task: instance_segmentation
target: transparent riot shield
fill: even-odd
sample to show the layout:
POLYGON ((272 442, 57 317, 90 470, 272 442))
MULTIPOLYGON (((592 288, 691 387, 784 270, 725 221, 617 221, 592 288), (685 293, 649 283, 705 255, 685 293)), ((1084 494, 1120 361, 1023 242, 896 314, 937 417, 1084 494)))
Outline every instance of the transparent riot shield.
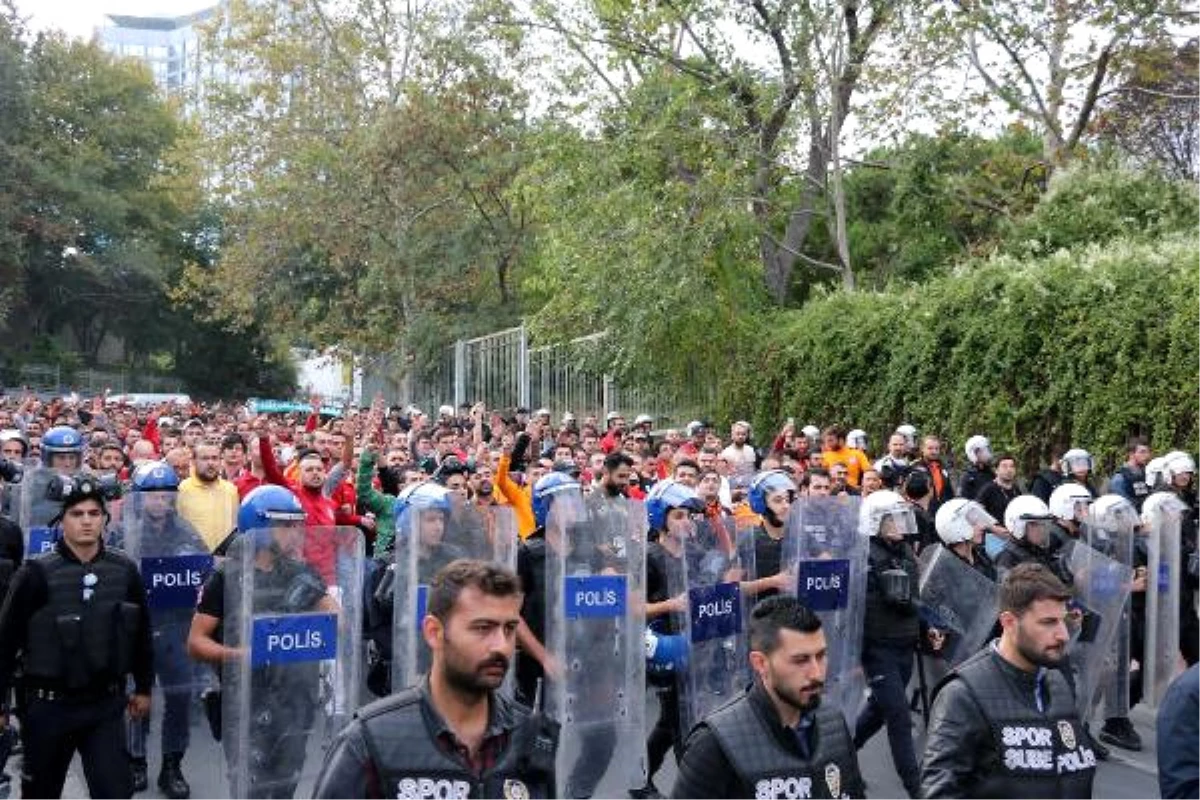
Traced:
POLYGON ((518 537, 515 518, 510 507, 482 508, 454 503, 450 512, 413 509, 405 515, 404 530, 397 530, 394 553, 392 688, 393 692, 415 684, 430 666, 431 654, 420 633, 421 622, 425 615, 429 584, 436 572, 458 558, 467 558, 490 561, 515 570, 518 537))
POLYGON ((937 656, 950 669, 982 649, 998 617, 998 585, 941 544, 936 544, 923 550, 920 557, 919 595, 922 615, 927 624, 943 633, 943 645, 937 656))
POLYGON ((1112 669, 1115 641, 1131 589, 1133 572, 1131 568, 1099 552, 1082 541, 1073 541, 1064 546, 1065 563, 1073 578, 1073 615, 1068 627, 1071 633, 1071 667, 1074 672, 1077 706, 1083 720, 1088 720, 1107 671, 1112 669))
POLYGON ((56 539, 56 533, 50 526, 51 521, 58 515, 61 509, 61 501, 56 501, 47 497, 47 489, 58 474, 56 470, 39 466, 26 470, 22 482, 18 485, 17 510, 17 521, 22 529, 25 539, 26 555, 30 557, 39 555, 53 549, 56 539))
POLYGON ((556 494, 546 525, 546 647, 562 672, 542 688, 546 713, 561 724, 557 764, 560 797, 625 797, 629 788, 645 784, 645 662, 644 635, 645 513, 640 503, 630 501, 627 515, 609 515, 601 522, 589 517, 578 492, 556 494), (614 518, 626 527, 622 534, 614 525, 614 518))
MULTIPOLYGON (((1129 568, 1133 577, 1137 574, 1134 558, 1135 536, 1140 521, 1134 506, 1123 498, 1114 503, 1110 495, 1091 505, 1083 527, 1083 538, 1093 549, 1129 568)), ((1131 591, 1120 610, 1112 645, 1104 662, 1098 679, 1105 706, 1104 718, 1127 717, 1130 709, 1131 621, 1133 596, 1131 591)))
POLYGON ((360 683, 360 653, 363 541, 357 528, 284 525, 240 533, 223 564, 225 583, 223 643, 240 651, 241 657, 223 665, 222 739, 233 797, 245 798, 309 796, 323 760, 323 744, 344 726, 355 709, 360 683), (331 582, 321 577, 322 573, 334 576, 331 582))
MULTIPOLYGON (((739 553, 733 546, 732 521, 700 520, 710 527, 720 525, 725 535, 716 538, 725 544, 710 545, 703 526, 692 529, 679 539, 679 556, 675 563, 678 568, 667 570, 668 595, 685 598, 685 609, 677 618, 687 649, 687 666, 677 678, 679 695, 680 729, 684 736, 711 711, 729 700, 752 682, 748 656, 747 618, 754 599, 741 591, 741 582, 753 577, 753 549, 739 553)), ((670 531, 664 536, 678 536, 670 531)))
POLYGON ((1180 593, 1182 582, 1181 545, 1181 527, 1186 505, 1172 493, 1158 492, 1148 497, 1143 506, 1142 519, 1145 527, 1147 558, 1147 583, 1146 587, 1144 657, 1142 665, 1143 701, 1151 708, 1158 707, 1171 681, 1179 655, 1180 593))
POLYGON ((151 625, 158 702, 152 704, 152 718, 127 721, 127 747, 131 757, 146 758, 147 740, 152 724, 161 731, 160 754, 187 752, 190 739, 192 701, 207 684, 208 669, 200 668, 187 656, 186 644, 199 590, 213 568, 214 560, 199 534, 192 525, 177 514, 175 491, 149 491, 133 493, 124 500, 121 522, 110 532, 109 545, 121 548, 139 565, 146 590, 151 625))
POLYGON ((786 570, 795 575, 794 592, 821 620, 828 648, 826 688, 822 702, 837 706, 853 728, 866 687, 861 655, 866 596, 869 539, 858 534, 859 514, 859 497, 805 497, 793 504, 788 518, 782 564, 786 570))

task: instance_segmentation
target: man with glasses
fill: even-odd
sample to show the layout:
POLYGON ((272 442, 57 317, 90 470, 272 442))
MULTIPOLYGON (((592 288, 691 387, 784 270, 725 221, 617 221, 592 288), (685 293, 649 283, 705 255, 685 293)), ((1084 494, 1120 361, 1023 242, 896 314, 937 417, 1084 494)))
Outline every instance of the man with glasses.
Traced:
MULTIPOLYGON (((95 478, 64 476, 51 485, 51 494, 62 498, 62 509, 52 525, 60 525, 61 536, 49 553, 25 562, 17 573, 0 615, 0 698, 7 698, 19 663, 21 672, 19 712, 25 749, 22 773, 22 797, 60 797, 69 765, 76 752, 80 754, 91 797, 130 797, 133 789, 131 768, 124 752, 124 711, 137 720, 149 714, 154 665, 145 589, 137 565, 124 554, 104 547, 103 536, 108 517, 103 492, 95 478), (132 675, 135 687, 132 696, 126 697, 127 678, 132 675)), ((0 707, 0 727, 7 727, 9 709, 0 707)))

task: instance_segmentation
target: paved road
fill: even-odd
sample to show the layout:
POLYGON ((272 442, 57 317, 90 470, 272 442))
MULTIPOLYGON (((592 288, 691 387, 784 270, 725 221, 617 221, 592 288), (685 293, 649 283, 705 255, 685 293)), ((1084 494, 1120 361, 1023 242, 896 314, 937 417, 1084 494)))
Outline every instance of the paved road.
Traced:
MULTIPOLYGON (((1143 751, 1135 753, 1113 748, 1110 760, 1099 765, 1093 796, 1097 798, 1146 798, 1159 796, 1156 778, 1154 720, 1150 712, 1140 706, 1134 709, 1131 717, 1145 744, 1143 751)), ((191 747, 184 762, 184 771, 193 788, 193 797, 229 797, 223 757, 219 745, 214 742, 206 726, 197 718, 193 726, 191 747)), ((881 732, 860 751, 859 759, 868 787, 868 796, 872 798, 904 798, 905 794, 901 783, 893 770, 885 731, 881 732)), ((89 795, 77 760, 63 792, 65 798, 85 798, 89 795)), ((156 743, 151 749, 149 791, 136 796, 140 798, 159 798, 163 796, 155 784, 159 763, 156 743)), ((656 785, 667 794, 675 780, 676 768, 670 756, 656 779, 656 785)), ((326 742, 324 736, 314 736, 310 742, 310 770, 315 774, 326 742)), ((649 700, 647 712, 648 725, 657 717, 656 701, 649 700)), ((19 755, 8 763, 7 772, 14 777, 19 774, 19 755)), ((311 777, 297 791, 296 797, 310 797, 311 777)), ((915 731, 920 739, 923 729, 919 715, 914 715, 915 731)), ((19 797, 19 781, 13 780, 13 797, 19 797)), ((156 724, 151 741, 158 743, 156 724)))

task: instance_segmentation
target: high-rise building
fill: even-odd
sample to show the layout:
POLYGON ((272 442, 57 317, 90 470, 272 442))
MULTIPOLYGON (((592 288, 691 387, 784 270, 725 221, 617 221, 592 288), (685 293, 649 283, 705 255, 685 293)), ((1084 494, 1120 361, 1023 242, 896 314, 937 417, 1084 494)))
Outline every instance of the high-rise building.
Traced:
POLYGON ((200 83, 205 74, 201 51, 201 34, 198 27, 218 12, 219 6, 214 5, 185 15, 138 16, 121 14, 107 14, 107 22, 97 31, 100 45, 115 56, 135 58, 147 64, 152 71, 155 82, 165 94, 184 96, 185 102, 199 95, 200 83))

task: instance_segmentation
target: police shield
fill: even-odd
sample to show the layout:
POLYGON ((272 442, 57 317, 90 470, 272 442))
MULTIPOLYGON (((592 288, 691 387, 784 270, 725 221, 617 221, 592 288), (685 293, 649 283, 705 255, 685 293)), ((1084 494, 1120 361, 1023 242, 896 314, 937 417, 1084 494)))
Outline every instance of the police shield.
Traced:
POLYGON ((50 524, 61 512, 61 498, 55 499, 51 487, 59 477, 59 472, 45 467, 34 467, 26 471, 22 481, 17 487, 17 522, 23 531, 27 556, 37 556, 53 549, 57 535, 50 524))
POLYGON ((1147 497, 1142 511, 1147 559, 1147 581, 1145 603, 1145 634, 1142 673, 1144 702, 1151 708, 1158 707, 1171 681, 1179 655, 1180 594, 1182 577, 1181 550, 1181 527, 1186 505, 1172 493, 1158 492, 1147 497))
POLYGON ((546 611, 545 645, 561 672, 542 688, 546 714, 562 725, 557 759, 558 797, 624 796, 630 786, 642 786, 646 779, 644 744, 645 689, 644 594, 646 516, 641 504, 630 500, 628 514, 610 515, 601 524, 588 516, 578 491, 557 493, 546 523, 545 607, 546 611), (621 520, 625 531, 614 530, 612 520, 621 520))
POLYGON ((232 797, 286 797, 309 796, 322 763, 322 745, 340 729, 355 710, 359 687, 363 541, 357 528, 284 525, 240 533, 222 567, 225 577, 223 644, 238 649, 240 657, 223 666, 222 741, 229 773, 232 797))
POLYGON ((1071 665, 1075 675, 1077 707, 1083 720, 1089 718, 1106 673, 1113 667, 1115 641, 1131 588, 1133 573, 1131 568, 1099 552, 1082 541, 1073 541, 1064 546, 1066 565, 1073 577, 1073 621, 1069 625, 1071 636, 1071 665))
MULTIPOLYGON (((1132 570, 1131 574, 1136 576, 1134 557, 1136 529, 1140 526, 1137 512, 1132 503, 1118 495, 1105 495, 1090 506, 1083 526, 1084 540, 1095 550, 1132 570)), ((1099 688, 1103 695, 1106 718, 1127 717, 1130 709, 1131 623, 1133 594, 1127 596, 1119 614, 1112 644, 1098 676, 1099 688)))
MULTIPOLYGON (((674 617, 682 637, 682 652, 687 655, 674 680, 679 693, 680 729, 685 735, 712 710, 730 699, 751 682, 747 638, 747 620, 754 598, 741 592, 741 583, 754 575, 753 548, 734 549, 732 533, 723 520, 699 520, 710 528, 720 526, 725 535, 717 538, 725 544, 710 545, 705 534, 705 526, 692 522, 686 531, 668 531, 660 535, 659 544, 666 548, 672 565, 666 572, 668 595, 684 599, 684 611, 674 617)), ((654 634, 655 623, 649 622, 650 634, 654 634)), ((648 637, 648 649, 654 641, 648 637)))
POLYGON ((941 544, 936 544, 923 550, 920 557, 919 596, 922 616, 928 626, 944 633, 943 645, 938 655, 948 668, 956 666, 983 647, 997 619, 998 613, 998 588, 996 584, 941 544))
MULTIPOLYGON (((176 512, 176 491, 144 491, 131 494, 124 503, 121 523, 115 526, 109 540, 111 546, 122 548, 139 566, 146 591, 152 632, 155 675, 162 701, 152 704, 153 720, 161 726, 161 754, 183 754, 189 747, 192 698, 203 686, 185 649, 199 590, 213 568, 213 559, 198 532, 176 512)), ((131 756, 145 759, 151 719, 129 720, 127 745, 131 756)))
POLYGON ((853 727, 866 687, 866 682, 861 663, 861 655, 867 580, 868 538, 859 534, 859 498, 851 496, 836 497, 806 497, 793 504, 788 518, 783 564, 790 573, 795 575, 794 594, 821 619, 828 650, 826 687, 822 702, 838 707, 853 727))
POLYGON ((398 525, 394 548, 393 635, 392 686, 395 691, 415 684, 431 664, 431 654, 421 635, 421 622, 424 617, 430 581, 438 571, 456 559, 467 558, 490 561, 514 570, 518 540, 516 522, 510 507, 483 508, 454 501, 448 511, 412 508, 398 525))

